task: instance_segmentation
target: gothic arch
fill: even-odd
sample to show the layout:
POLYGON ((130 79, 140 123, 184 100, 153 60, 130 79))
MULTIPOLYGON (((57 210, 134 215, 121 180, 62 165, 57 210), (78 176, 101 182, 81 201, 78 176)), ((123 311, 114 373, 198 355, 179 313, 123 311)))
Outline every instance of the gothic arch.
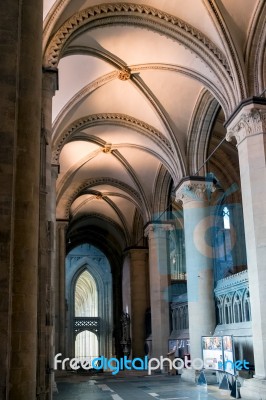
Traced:
POLYGON ((238 323, 242 322, 243 320, 242 297, 242 293, 239 291, 238 291, 234 293, 234 295, 232 303, 233 318, 233 322, 238 323))
POLYGON ((245 53, 245 59, 247 67, 248 78, 249 92, 250 95, 259 96, 265 90, 266 86, 266 74, 265 70, 266 54, 266 33, 265 28, 266 20, 265 13, 266 9, 266 5, 265 1, 258 2, 257 8, 252 21, 249 33, 247 45, 245 53))
POLYGON ((250 296, 249 289, 246 289, 243 294, 243 309, 244 321, 250 321, 251 319, 251 313, 250 296))
MULTIPOLYGON (((171 210, 169 210, 170 198, 170 191, 172 183, 173 182, 168 170, 166 169, 164 165, 163 164, 158 172, 156 181, 155 181, 153 193, 154 193, 154 199, 155 199, 154 203, 157 207, 153 209, 153 215, 156 217, 160 216, 161 213, 166 210, 167 212, 171 210)), ((165 219, 165 215, 162 215, 163 219, 165 219)))
POLYGON ((238 93, 238 97, 239 101, 240 101, 247 96, 247 82, 246 71, 243 57, 240 50, 235 44, 231 33, 227 26, 226 16, 222 14, 221 10, 223 7, 222 1, 220 4, 216 1, 210 0, 204 0, 205 5, 211 15, 217 30, 220 34, 223 44, 226 50, 227 59, 231 69, 234 80, 235 86, 238 93))
MULTIPOLYGON (((216 99, 214 98, 208 90, 204 89, 200 94, 191 119, 191 124, 189 128, 187 150, 188 155, 189 173, 193 175, 196 173, 203 164, 207 158, 207 154, 210 136, 214 121, 217 114, 219 112, 220 106, 216 99)), ((206 172, 206 164, 199 172, 200 175, 206 172)))
POLYGON ((226 294, 224 298, 223 305, 224 323, 226 324, 230 324, 233 323, 233 319, 232 304, 232 297, 230 294, 226 294))
POLYGON ((68 305, 67 325, 69 328, 67 336, 67 346, 68 354, 73 354, 74 352, 75 337, 73 324, 75 313, 74 309, 75 305, 75 292, 76 282, 84 271, 88 271, 89 273, 95 281, 98 293, 98 316, 100 321, 99 344, 99 350, 101 354, 106 354, 107 357, 111 355, 112 351, 112 329, 113 323, 112 300, 112 277, 109 263, 103 253, 98 250, 93 246, 89 246, 88 256, 77 256, 75 250, 69 253, 66 259, 66 297, 68 305))

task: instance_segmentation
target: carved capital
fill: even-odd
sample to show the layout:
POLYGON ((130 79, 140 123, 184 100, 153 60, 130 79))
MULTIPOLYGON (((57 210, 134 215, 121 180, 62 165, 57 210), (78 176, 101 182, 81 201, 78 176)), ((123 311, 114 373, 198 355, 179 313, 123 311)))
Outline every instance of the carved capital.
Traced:
POLYGON ((163 224, 150 223, 146 228, 144 232, 145 236, 145 237, 154 238, 162 234, 165 234, 165 232, 174 230, 175 228, 176 227, 172 224, 167 223, 163 224))
POLYGON ((237 141, 237 146, 244 140, 248 137, 256 135, 263 133, 266 133, 266 110, 264 109, 253 108, 247 112, 245 112, 237 116, 236 117, 229 126, 226 136, 226 141, 231 141, 234 136, 237 141))
POLYGON ((212 193, 216 190, 215 187, 214 183, 211 181, 197 181, 187 180, 182 183, 178 188, 176 192, 176 200, 182 201, 184 205, 191 202, 207 202, 210 200, 212 193))

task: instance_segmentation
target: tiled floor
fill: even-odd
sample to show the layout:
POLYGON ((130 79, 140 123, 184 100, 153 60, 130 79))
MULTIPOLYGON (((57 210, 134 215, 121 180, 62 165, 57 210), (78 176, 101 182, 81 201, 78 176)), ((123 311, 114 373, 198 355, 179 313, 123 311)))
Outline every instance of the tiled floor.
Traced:
POLYGON ((107 374, 100 374, 95 376, 75 375, 69 377, 61 378, 57 381, 58 394, 54 394, 54 400, 153 400, 215 400, 222 399, 227 400, 232 398, 228 392, 222 391, 214 386, 208 386, 207 390, 202 387, 189 385, 180 380, 180 376, 169 376, 165 375, 157 376, 136 376, 124 377, 114 376, 107 374))

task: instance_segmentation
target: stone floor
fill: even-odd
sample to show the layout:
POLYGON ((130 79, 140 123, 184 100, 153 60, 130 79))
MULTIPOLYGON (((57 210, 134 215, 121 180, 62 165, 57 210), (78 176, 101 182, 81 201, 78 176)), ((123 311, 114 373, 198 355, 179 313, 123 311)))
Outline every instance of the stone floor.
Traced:
POLYGON ((217 386, 208 386, 207 390, 203 387, 189 385, 180 380, 180 376, 157 375, 147 376, 128 376, 124 377, 114 376, 105 373, 93 376, 83 375, 75 375, 57 378, 57 383, 58 393, 54 393, 54 400, 150 400, 154 399, 161 400, 204 400, 233 399, 227 391, 221 391, 217 386))

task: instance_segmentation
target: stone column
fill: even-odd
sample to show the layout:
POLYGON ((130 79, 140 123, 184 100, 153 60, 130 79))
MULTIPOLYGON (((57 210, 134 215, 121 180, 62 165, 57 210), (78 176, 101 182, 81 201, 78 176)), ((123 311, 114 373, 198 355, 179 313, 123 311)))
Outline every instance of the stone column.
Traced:
POLYGON ((57 221, 57 237, 56 241, 57 245, 57 263, 58 275, 56 280, 58 284, 56 291, 57 292, 56 301, 57 306, 56 309, 56 330, 57 334, 56 349, 56 353, 62 353, 65 358, 66 326, 66 314, 65 301, 66 297, 65 292, 65 281, 66 283, 65 274, 65 268, 66 246, 66 230, 68 225, 68 221, 57 221))
POLYGON ((145 312, 149 305, 148 292, 148 250, 146 249, 137 248, 129 250, 130 260, 130 277, 131 299, 131 318, 132 358, 139 357, 144 357, 145 329, 145 312))
POLYGON ((1 261, 0 284, 0 318, 1 322, 0 343, 0 399, 34 400, 36 395, 37 319, 38 238, 39 220, 39 182, 41 115, 41 71, 42 49, 42 0, 27 0, 22 2, 8 1, 3 4, 0 13, 0 30, 1 62, 0 68, 1 104, 0 197, 1 218, 0 225, 0 257, 1 261))
POLYGON ((169 259, 168 230, 173 229, 172 225, 168 224, 160 224, 150 223, 145 231, 145 235, 149 237, 149 267, 150 289, 151 316, 152 334, 152 357, 158 358, 161 356, 166 356, 168 352, 169 326, 169 288, 170 276, 169 259))
POLYGON ((255 374, 254 379, 246 380, 244 385, 241 389, 241 396, 246 399, 256 400, 257 399, 266 400, 266 315, 265 311, 266 297, 266 270, 265 266, 266 254, 266 135, 266 99, 258 98, 251 98, 242 102, 238 108, 226 123, 227 132, 227 139, 236 138, 239 158, 245 232, 248 270, 251 307, 255 369, 255 374))
POLYGON ((176 196, 177 200, 181 200, 183 204, 186 263, 188 300, 189 321, 190 351, 191 359, 198 358, 202 358, 201 343, 201 336, 213 334, 216 325, 214 295, 213 288, 213 250, 211 246, 211 231, 214 221, 214 217, 210 215, 209 199, 214 188, 212 181, 205 181, 205 178, 195 177, 183 179, 177 189, 176 196))
POLYGON ((44 70, 42 82, 42 124, 40 170, 40 207, 39 248, 39 269, 38 278, 39 282, 38 293, 38 352, 37 375, 37 399, 42 400, 52 398, 52 387, 54 387, 53 370, 52 342, 54 333, 54 317, 53 291, 52 282, 52 272, 55 267, 55 259, 54 255, 55 251, 55 209, 56 205, 53 193, 55 189, 55 181, 52 177, 51 154, 52 114, 52 98, 57 87, 57 71, 49 70, 44 70))
POLYGON ((1 323, 0 336, 0 399, 6 399, 9 392, 9 386, 11 354, 11 328, 12 306, 12 283, 13 269, 14 237, 13 237, 15 213, 15 189, 16 167, 15 163, 17 148, 16 144, 17 136, 18 90, 19 84, 18 73, 20 61, 18 55, 20 45, 19 34, 20 25, 19 10, 19 2, 14 2, 0 7, 0 49, 1 53, 0 74, 0 85, 1 89, 0 104, 1 121, 0 128, 1 143, 0 150, 0 256, 1 263, 0 274, 0 319, 1 323))

